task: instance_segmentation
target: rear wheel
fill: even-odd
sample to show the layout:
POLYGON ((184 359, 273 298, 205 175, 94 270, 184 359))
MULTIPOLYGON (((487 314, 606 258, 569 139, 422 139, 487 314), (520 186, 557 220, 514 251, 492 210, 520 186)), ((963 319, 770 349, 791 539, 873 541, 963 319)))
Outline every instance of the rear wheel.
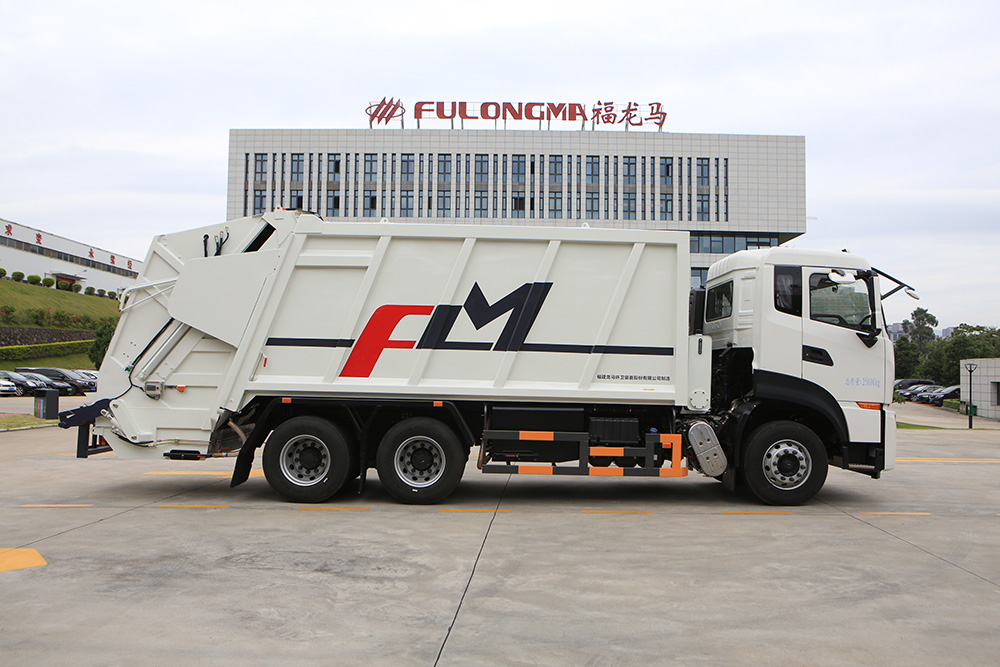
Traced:
POLYGON ((315 503, 327 500, 340 490, 351 470, 352 462, 356 460, 351 447, 343 433, 333 424, 325 419, 309 416, 292 418, 278 426, 270 435, 265 446, 262 462, 265 476, 273 489, 288 500, 295 502, 315 503))
POLYGON ((770 505, 799 505, 811 499, 822 487, 827 476, 828 466, 827 455, 822 443, 812 430, 800 423, 789 421, 776 421, 763 425, 754 431, 746 447, 743 460, 743 477, 748 487, 759 500, 770 505))
POLYGON ((442 501, 454 491, 461 479, 468 458, 453 430, 438 420, 424 417, 414 417, 395 424, 382 439, 376 455, 376 465, 380 481, 390 495, 399 502, 410 504, 432 504, 442 501))

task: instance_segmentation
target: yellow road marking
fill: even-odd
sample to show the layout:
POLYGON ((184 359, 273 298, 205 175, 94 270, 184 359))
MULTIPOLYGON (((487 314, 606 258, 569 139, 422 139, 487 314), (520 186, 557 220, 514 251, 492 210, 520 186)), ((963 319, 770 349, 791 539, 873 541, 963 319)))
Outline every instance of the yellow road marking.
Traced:
POLYGON ((232 507, 229 505, 212 505, 190 504, 162 504, 157 507, 166 508, 227 508, 232 507))
POLYGON ((29 508, 62 508, 85 507, 93 507, 93 504, 25 504, 20 507, 29 508))
MULTIPOLYGON (((146 475, 174 475, 197 476, 211 476, 224 478, 233 476, 231 472, 201 471, 149 471, 141 474, 146 475)), ((250 472, 250 478, 258 478, 264 476, 263 470, 255 469, 250 472)))
POLYGON ((481 509, 439 509, 438 512, 461 512, 484 513, 491 513, 495 512, 500 513, 508 513, 512 510, 503 510, 481 509))
POLYGON ((865 515, 892 515, 915 516, 930 516, 931 514, 927 512, 860 512, 860 514, 865 515))
POLYGON ((581 513, 608 514, 650 514, 653 512, 649 510, 581 510, 581 513))
POLYGON ((790 515, 794 512, 786 511, 727 511, 725 510, 721 512, 724 514, 735 514, 758 515, 790 515))
POLYGON ((366 511, 371 509, 368 507, 359 507, 355 508, 351 507, 330 507, 308 506, 301 506, 296 509, 309 510, 340 511, 366 511))
POLYGON ((37 550, 33 549, 16 549, 12 548, 6 549, 0 548, 0 572, 37 567, 47 565, 47 563, 37 550))

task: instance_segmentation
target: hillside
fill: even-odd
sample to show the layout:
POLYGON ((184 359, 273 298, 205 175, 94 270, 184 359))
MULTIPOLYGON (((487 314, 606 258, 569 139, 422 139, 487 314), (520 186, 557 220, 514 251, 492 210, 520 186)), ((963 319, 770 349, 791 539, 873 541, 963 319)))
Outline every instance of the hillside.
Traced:
POLYGON ((12 321, 2 321, 3 325, 38 326, 31 318, 28 312, 34 309, 50 310, 54 313, 59 310, 73 316, 87 317, 97 320, 102 318, 119 316, 118 301, 96 296, 90 296, 23 283, 18 283, 8 280, 0 280, 0 307, 9 306, 15 309, 12 321))

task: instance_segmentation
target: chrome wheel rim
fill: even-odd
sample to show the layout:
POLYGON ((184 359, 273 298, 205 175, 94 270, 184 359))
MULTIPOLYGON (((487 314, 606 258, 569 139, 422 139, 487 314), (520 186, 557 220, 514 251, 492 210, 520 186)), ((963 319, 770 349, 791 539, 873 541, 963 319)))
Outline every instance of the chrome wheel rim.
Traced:
POLYGON ((445 470, 445 454, 442 446, 433 439, 423 436, 414 436, 402 442, 395 452, 394 465, 398 477, 411 487, 420 488, 431 486, 441 478, 445 470))
POLYGON ((288 440, 282 447, 280 454, 281 470, 285 478, 290 482, 298 486, 310 486, 319 482, 329 473, 331 466, 331 460, 328 448, 323 441, 313 435, 299 435, 288 440))
POLYGON ((762 462, 762 467, 765 477, 770 484, 776 488, 784 490, 790 490, 798 488, 806 482, 811 472, 812 462, 808 450, 799 442, 786 439, 775 442, 765 451, 762 462))

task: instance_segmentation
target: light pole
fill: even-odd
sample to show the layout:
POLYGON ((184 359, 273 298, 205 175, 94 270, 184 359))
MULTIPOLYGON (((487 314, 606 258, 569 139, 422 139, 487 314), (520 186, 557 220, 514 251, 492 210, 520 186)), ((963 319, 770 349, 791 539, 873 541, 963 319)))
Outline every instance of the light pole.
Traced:
POLYGON ((969 422, 969 429, 973 429, 973 405, 972 401, 973 393, 973 373, 978 368, 978 364, 974 362, 967 362, 965 365, 966 370, 968 370, 970 378, 969 383, 969 395, 967 403, 967 411, 969 422))

